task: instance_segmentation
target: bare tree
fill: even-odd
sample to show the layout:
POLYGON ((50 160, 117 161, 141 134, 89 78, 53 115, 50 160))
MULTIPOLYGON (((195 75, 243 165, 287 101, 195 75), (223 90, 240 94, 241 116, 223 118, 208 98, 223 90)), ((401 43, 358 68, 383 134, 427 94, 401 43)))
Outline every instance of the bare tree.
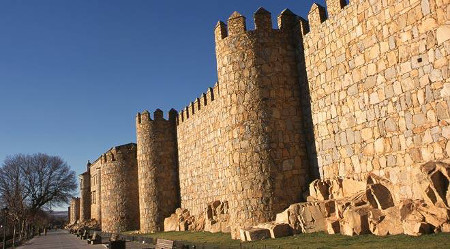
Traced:
POLYGON ((4 203, 9 207, 10 218, 14 224, 20 224, 21 230, 28 225, 24 223, 32 222, 41 210, 68 203, 77 187, 75 173, 60 157, 37 153, 39 154, 27 155, 20 154, 7 157, 0 168, 0 203, 4 203))

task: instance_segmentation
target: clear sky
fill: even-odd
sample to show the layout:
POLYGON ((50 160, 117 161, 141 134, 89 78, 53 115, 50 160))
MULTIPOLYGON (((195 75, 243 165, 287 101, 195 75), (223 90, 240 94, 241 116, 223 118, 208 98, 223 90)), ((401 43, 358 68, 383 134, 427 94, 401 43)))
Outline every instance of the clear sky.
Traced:
MULTIPOLYGON (((171 107, 180 110, 217 81, 213 29, 219 19, 225 21, 235 9, 247 17, 248 28, 253 29, 252 13, 262 6, 272 13, 274 19, 283 9, 288 8, 305 19, 313 1, 287 0, 225 0, 221 1, 207 0, 197 1, 105 0, 0 0, 0 163, 8 155, 19 153, 33 153, 40 152, 61 156, 78 174, 84 171, 87 160, 94 160, 101 154, 113 146, 136 141, 134 120, 136 113, 145 109, 152 111, 159 107, 166 113, 171 107)), ((316 1, 324 6, 324 0, 316 1)))

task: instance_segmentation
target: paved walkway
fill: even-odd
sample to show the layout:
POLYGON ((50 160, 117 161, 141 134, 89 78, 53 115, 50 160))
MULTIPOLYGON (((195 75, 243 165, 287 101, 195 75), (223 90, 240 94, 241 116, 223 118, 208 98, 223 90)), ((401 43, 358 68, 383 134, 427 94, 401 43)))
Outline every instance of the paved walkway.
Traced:
POLYGON ((92 245, 88 245, 85 240, 81 240, 74 235, 69 233, 64 230, 54 231, 48 232, 46 236, 43 235, 34 237, 34 238, 18 248, 19 249, 78 249, 82 248, 85 249, 96 249, 100 248, 104 249, 106 248, 103 244, 92 245))

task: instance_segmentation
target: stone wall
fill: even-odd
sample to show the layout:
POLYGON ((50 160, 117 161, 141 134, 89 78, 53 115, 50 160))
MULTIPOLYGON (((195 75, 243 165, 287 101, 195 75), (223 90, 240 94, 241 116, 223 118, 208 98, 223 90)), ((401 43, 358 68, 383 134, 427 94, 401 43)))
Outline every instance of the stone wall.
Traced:
POLYGON ((163 229, 164 218, 168 217, 180 206, 178 168, 177 138, 176 131, 176 122, 177 112, 172 109, 169 113, 169 120, 163 119, 163 112, 159 109, 154 112, 154 120, 151 119, 148 110, 138 114, 136 118, 138 172, 140 212, 140 231, 146 233, 164 230, 163 229))
POLYGON ((327 0, 328 16, 324 7, 314 3, 306 21, 285 9, 278 18, 278 29, 272 29, 271 13, 261 8, 254 15, 255 29, 247 31, 245 18, 235 11, 228 20, 228 25, 220 21, 215 29, 218 83, 177 114, 172 110, 167 121, 160 110, 156 110, 153 121, 147 111, 137 115, 137 147, 126 153, 115 150, 108 152, 90 166, 91 217, 102 221, 103 231, 134 230, 139 224, 142 232, 160 231, 163 220, 179 205, 192 216, 201 215, 209 203, 227 203, 227 215, 232 234, 236 239, 238 229, 274 219, 276 213, 299 201, 312 178, 332 178, 341 177, 365 180, 370 172, 388 178, 393 184, 393 194, 396 199, 409 198, 422 198, 418 183, 422 179, 418 165, 435 160, 440 161, 450 157, 450 110, 449 52, 450 48, 449 0, 356 0, 347 5, 345 0, 327 0))
POLYGON ((91 164, 89 162, 87 166, 87 171, 82 174, 79 176, 80 182, 80 221, 85 221, 91 219, 91 197, 90 176, 90 168, 91 164))
POLYGON ((138 174, 136 148, 136 144, 133 143, 115 147, 106 152, 103 157, 105 160, 101 168, 101 223, 102 231, 109 232, 120 232, 139 229, 139 194, 137 178, 138 174))
POLYGON ((393 183, 399 185, 398 194, 405 198, 420 197, 414 187, 417 182, 415 175, 419 164, 435 160, 441 160, 450 156, 450 142, 449 112, 450 98, 449 65, 450 33, 449 18, 450 8, 448 0, 385 0, 381 1, 367 0, 351 1, 349 5, 341 9, 342 5, 340 0, 327 0, 329 20, 325 20, 325 9, 315 4, 308 15, 310 32, 303 36, 304 55, 311 99, 312 116, 320 174, 322 178, 349 177, 362 180, 372 171, 377 174, 388 177, 393 183))
POLYGON ((70 214, 69 219, 70 217, 69 223, 73 224, 79 221, 80 215, 80 198, 76 197, 78 198, 72 198, 70 202, 70 208, 69 210, 70 214))
POLYGON ((181 206, 189 210, 194 215, 200 214, 206 207, 207 203, 217 200, 226 200, 228 192, 227 167, 225 163, 224 152, 224 148, 221 144, 221 121, 223 114, 220 107, 220 96, 219 85, 217 84, 180 112, 178 118, 177 132, 179 161, 179 175, 181 199, 181 206))

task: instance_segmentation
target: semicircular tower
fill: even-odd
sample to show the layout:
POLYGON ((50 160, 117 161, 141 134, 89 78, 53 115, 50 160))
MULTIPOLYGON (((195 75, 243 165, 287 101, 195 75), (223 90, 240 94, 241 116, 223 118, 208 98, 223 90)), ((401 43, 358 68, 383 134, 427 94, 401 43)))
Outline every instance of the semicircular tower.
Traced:
POLYGON ((91 219, 91 190, 90 179, 91 177, 90 172, 90 168, 91 164, 88 160, 86 172, 82 173, 79 177, 80 181, 80 220, 81 222, 86 221, 91 219))
POLYGON ((164 119, 162 110, 157 109, 154 113, 154 119, 152 120, 148 111, 137 114, 136 120, 137 142, 137 156, 139 175, 138 173, 140 208, 140 231, 144 233, 163 231, 164 219, 170 216, 180 206, 178 171, 178 159, 176 133, 176 120, 177 112, 172 109, 169 113, 169 120, 164 119))
POLYGON ((115 233, 139 229, 139 202, 138 183, 136 179, 138 178, 138 173, 136 155, 136 144, 132 143, 115 147, 105 153, 103 159, 105 161, 101 168, 101 194, 102 198, 101 205, 101 219, 102 231, 115 233))
POLYGON ((261 8, 254 14, 255 30, 247 31, 245 17, 235 12, 229 17, 227 26, 222 22, 217 23, 215 32, 218 79, 221 86, 221 94, 224 136, 223 146, 225 146, 229 168, 229 196, 230 224, 233 238, 238 237, 239 228, 254 225, 258 223, 273 220, 276 214, 293 203, 300 201, 303 191, 307 188, 308 166, 303 130, 297 52, 296 54, 297 39, 295 30, 297 26, 298 17, 288 10, 283 11, 278 18, 279 29, 272 29, 271 13, 261 8))

